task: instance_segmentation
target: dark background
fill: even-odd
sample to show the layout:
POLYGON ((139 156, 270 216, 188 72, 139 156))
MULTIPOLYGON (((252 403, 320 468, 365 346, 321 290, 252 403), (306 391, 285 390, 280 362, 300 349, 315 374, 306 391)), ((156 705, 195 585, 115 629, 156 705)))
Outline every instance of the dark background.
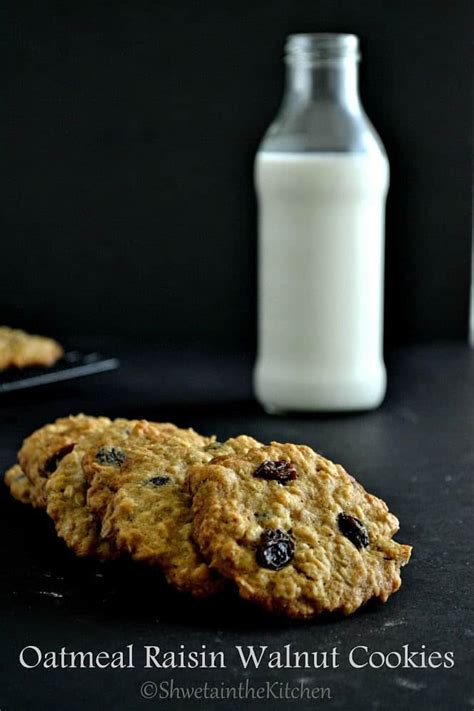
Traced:
POLYGON ((3 175, 0 322, 57 335, 110 334, 172 342, 204 343, 253 349, 255 328, 255 209, 252 181, 252 161, 258 142, 276 111, 283 91, 282 48, 286 34, 297 31, 347 31, 359 34, 362 42, 361 91, 365 108, 382 137, 391 162, 392 182, 388 205, 386 331, 388 343, 467 337, 470 266, 469 34, 472 18, 468 1, 358 2, 351 0, 229 2, 215 0, 199 3, 169 1, 4 3, 1 30, 4 52, 2 155, 3 175))

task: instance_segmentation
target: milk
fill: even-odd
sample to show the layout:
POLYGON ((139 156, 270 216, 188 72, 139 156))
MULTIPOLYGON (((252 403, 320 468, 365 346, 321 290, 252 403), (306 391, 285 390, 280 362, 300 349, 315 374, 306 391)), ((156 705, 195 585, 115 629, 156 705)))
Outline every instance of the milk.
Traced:
POLYGON ((383 272, 385 199, 388 186, 388 163, 381 151, 371 155, 352 153, 280 153, 263 151, 256 154, 255 177, 259 209, 259 315, 258 354, 254 377, 256 396, 268 411, 330 411, 367 409, 378 406, 385 395, 386 377, 382 351, 383 329, 383 272))

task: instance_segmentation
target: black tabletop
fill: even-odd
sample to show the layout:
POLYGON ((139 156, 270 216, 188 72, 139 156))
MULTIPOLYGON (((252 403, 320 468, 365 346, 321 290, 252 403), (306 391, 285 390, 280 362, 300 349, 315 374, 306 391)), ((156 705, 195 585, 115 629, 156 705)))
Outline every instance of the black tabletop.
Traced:
POLYGON ((240 709, 243 703, 255 709, 426 709, 466 709, 474 707, 471 651, 474 633, 470 606, 472 595, 472 502, 474 387, 474 354, 465 346, 453 344, 405 348, 388 357, 389 389, 385 404, 376 412, 347 415, 307 417, 269 417, 262 412, 251 396, 251 363, 248 357, 188 349, 144 348, 107 343, 106 351, 121 358, 121 370, 71 382, 0 396, 0 465, 4 471, 13 461, 21 439, 33 429, 56 417, 79 412, 172 421, 223 438, 245 432, 259 439, 304 442, 345 466, 368 490, 382 497, 402 522, 397 540, 414 545, 413 559, 403 571, 403 588, 385 604, 371 603, 349 618, 329 616, 301 624, 272 618, 231 596, 211 602, 198 602, 179 596, 162 583, 155 571, 125 562, 100 564, 75 558, 57 538, 47 515, 11 500, 5 487, 1 486, 1 643, 0 710, 55 709, 240 709), (191 652, 205 652, 199 668, 145 668, 145 646, 161 647, 157 660, 164 664, 163 651, 186 652, 186 665, 193 665, 191 652), (245 669, 238 650, 246 656, 250 645, 257 656, 264 650, 260 666, 245 669), (96 668, 71 668, 71 652, 85 652, 84 665, 92 658, 96 668), (319 652, 314 664, 296 666, 294 652, 319 652), (122 651, 126 668, 111 668, 112 653, 122 651), (269 652, 281 652, 281 667, 272 667, 269 652))

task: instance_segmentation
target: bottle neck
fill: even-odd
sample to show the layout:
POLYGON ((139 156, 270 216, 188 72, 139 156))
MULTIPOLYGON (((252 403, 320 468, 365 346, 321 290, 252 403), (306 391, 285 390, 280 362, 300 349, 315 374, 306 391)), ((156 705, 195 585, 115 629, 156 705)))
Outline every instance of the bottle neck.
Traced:
POLYGON ((352 58, 342 58, 336 61, 322 62, 314 65, 302 63, 292 62, 287 65, 284 103, 287 108, 295 107, 300 109, 304 106, 317 102, 326 102, 339 105, 352 112, 359 112, 361 108, 358 90, 358 72, 357 61, 352 58))

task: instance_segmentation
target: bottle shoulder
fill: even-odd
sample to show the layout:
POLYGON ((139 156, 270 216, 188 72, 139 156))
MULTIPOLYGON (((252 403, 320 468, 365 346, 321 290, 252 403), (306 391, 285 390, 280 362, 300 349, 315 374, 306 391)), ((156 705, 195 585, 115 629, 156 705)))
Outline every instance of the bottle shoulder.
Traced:
POLYGON ((377 153, 386 157, 384 146, 378 134, 363 109, 356 111, 346 110, 342 107, 331 102, 317 102, 303 107, 287 107, 283 105, 262 139, 259 151, 283 152, 287 151, 294 152, 352 152, 372 154, 377 153))

